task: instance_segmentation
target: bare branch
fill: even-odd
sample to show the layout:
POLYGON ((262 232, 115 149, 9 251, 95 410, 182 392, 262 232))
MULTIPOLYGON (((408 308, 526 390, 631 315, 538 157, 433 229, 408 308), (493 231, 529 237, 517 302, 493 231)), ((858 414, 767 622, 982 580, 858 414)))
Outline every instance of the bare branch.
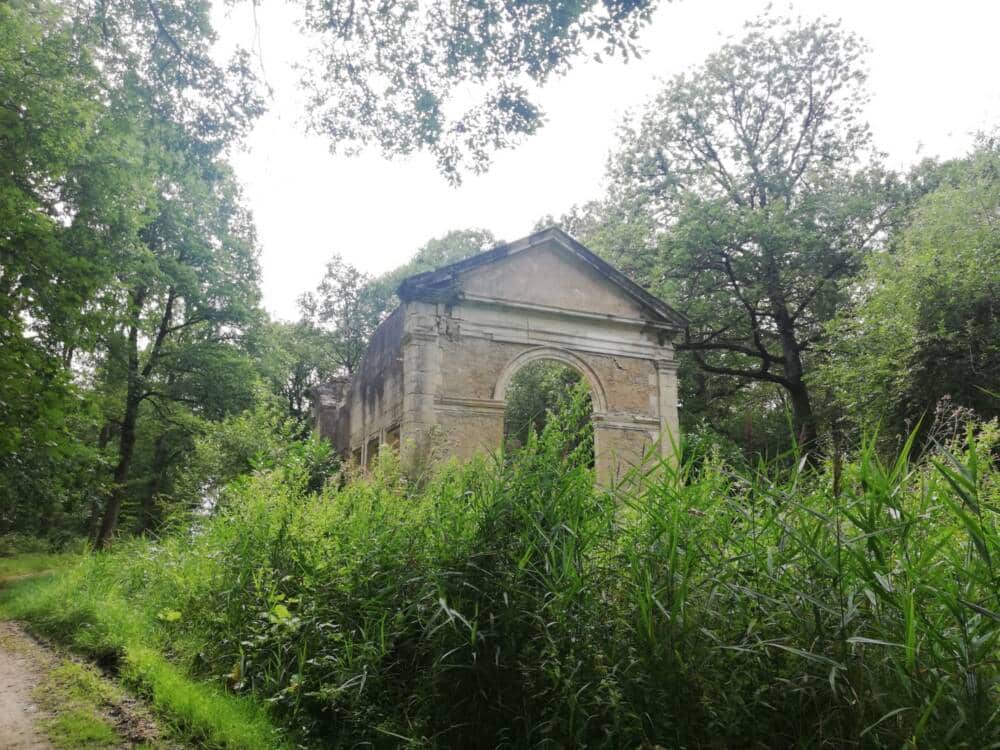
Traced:
POLYGON ((701 369, 706 372, 745 378, 755 380, 761 380, 774 383, 779 384, 787 388, 792 384, 785 378, 770 372, 767 368, 767 363, 765 363, 759 368, 755 370, 749 370, 711 365, 706 362, 703 356, 696 352, 692 352, 701 369))

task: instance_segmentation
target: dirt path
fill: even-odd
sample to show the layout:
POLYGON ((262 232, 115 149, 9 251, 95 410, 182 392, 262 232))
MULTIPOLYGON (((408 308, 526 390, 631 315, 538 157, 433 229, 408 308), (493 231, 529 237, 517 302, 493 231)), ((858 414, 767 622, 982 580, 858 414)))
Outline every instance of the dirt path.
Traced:
POLYGON ((53 750, 57 747, 66 748, 88 747, 97 750, 129 750, 142 747, 146 750, 181 750, 179 745, 163 737, 147 706, 126 693, 120 686, 83 661, 68 656, 36 640, 18 623, 0 620, 0 750, 53 750))
MULTIPOLYGON (((0 750, 50 750, 87 747, 93 750, 183 750, 182 746, 164 735, 146 704, 128 693, 118 682, 87 662, 34 637, 21 623, 0 619, 0 750)), ((33 561, 36 569, 11 575, 11 565, 0 569, 0 590, 17 581, 45 574, 52 560, 33 561)))
POLYGON ((53 747, 39 728, 37 723, 44 715, 33 698, 32 692, 42 679, 43 669, 32 650, 35 645, 16 624, 8 622, 0 622, 0 747, 10 750, 49 750, 53 747))

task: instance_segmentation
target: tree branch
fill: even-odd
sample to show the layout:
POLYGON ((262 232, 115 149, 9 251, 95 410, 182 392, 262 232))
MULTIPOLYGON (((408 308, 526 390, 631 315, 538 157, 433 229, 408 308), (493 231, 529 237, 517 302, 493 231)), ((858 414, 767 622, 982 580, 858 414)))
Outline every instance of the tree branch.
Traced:
POLYGON ((161 35, 166 39, 179 55, 184 58, 185 54, 182 48, 163 23, 155 3, 153 0, 148 0, 149 7, 156 26, 161 35))
POLYGON ((746 356, 767 361, 760 353, 753 349, 731 342, 719 342, 696 341, 680 343, 676 347, 677 351, 689 351, 693 352, 710 351, 724 351, 742 354, 746 356))
POLYGON ((148 378, 159 358, 163 343, 170 331, 169 327, 172 320, 173 311, 173 307, 175 299, 175 290, 172 285, 168 290, 167 298, 156 337, 148 360, 142 371, 142 379, 148 378))
POLYGON ((209 318, 202 316, 196 316, 186 320, 182 323, 178 324, 167 329, 167 333, 169 334, 200 323, 208 321, 209 318))
POLYGON ((826 284, 829 281, 838 273, 845 268, 851 259, 850 254, 846 253, 824 273, 819 280, 796 307, 790 318, 794 324, 826 284))
POLYGON ((781 360, 771 355, 766 349, 760 335, 760 325, 758 315, 755 308, 744 295, 731 264, 730 258, 723 256, 723 266, 729 279, 734 292, 740 300, 747 312, 750 319, 750 324, 755 346, 760 353, 761 358, 767 361, 780 362, 781 360))
POLYGON ((790 387, 790 383, 787 379, 769 372, 767 363, 764 363, 758 370, 748 370, 710 365, 706 362, 702 356, 696 352, 692 352, 701 369, 708 373, 733 376, 776 383, 785 387, 790 387))

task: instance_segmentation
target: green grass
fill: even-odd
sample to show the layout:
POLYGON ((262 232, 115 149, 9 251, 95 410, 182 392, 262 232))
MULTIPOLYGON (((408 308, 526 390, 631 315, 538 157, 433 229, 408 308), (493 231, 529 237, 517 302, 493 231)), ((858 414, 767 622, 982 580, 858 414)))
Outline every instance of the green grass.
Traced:
POLYGON ((40 553, 35 552, 19 554, 11 557, 0 557, 0 583, 7 579, 40 574, 55 571, 73 564, 80 558, 79 554, 71 553, 40 553))
POLYGON ((64 659, 61 664, 50 670, 34 692, 35 697, 41 707, 53 715, 42 722, 43 729, 54 746, 68 750, 88 748, 118 748, 125 740, 118 732, 113 722, 103 713, 103 708, 114 699, 111 688, 93 669, 64 659))
POLYGON ((175 734, 195 741, 201 747, 249 750, 265 750, 269 748, 283 748, 287 745, 258 704, 249 698, 240 698, 224 693, 216 686, 194 681, 183 671, 150 648, 134 647, 127 650, 123 675, 126 682, 147 698, 157 713, 174 728, 175 734))
POLYGON ((55 747, 70 750, 81 748, 115 748, 120 746, 122 739, 115 730, 106 720, 86 709, 69 709, 61 711, 55 718, 43 721, 43 728, 55 747))
MULTIPOLYGON (((81 565, 55 576, 17 581, 0 595, 0 617, 27 620, 36 631, 68 646, 76 652, 118 673, 124 685, 147 701, 170 735, 203 748, 266 750, 285 747, 285 743, 258 703, 251 699, 228 694, 219 686, 192 677, 154 647, 159 643, 154 626, 124 600, 107 589, 99 593, 75 587, 92 563, 91 558, 83 558, 81 565)), ((60 713, 48 728, 53 737, 65 738, 65 747, 103 747, 99 742, 109 738, 88 706, 66 713, 60 713)), ((85 691, 100 698, 99 694, 88 687, 85 691)))
POLYGON ((397 746, 780 747, 1000 747, 1000 479, 997 425, 983 425, 965 441, 912 462, 907 451, 887 462, 866 442, 841 466, 733 466, 709 455, 675 469, 665 465, 609 491, 594 490, 591 473, 574 461, 559 420, 518 454, 446 468, 421 489, 404 481, 391 455, 380 462, 373 477, 320 495, 306 493, 300 475, 280 470, 236 482, 213 517, 184 522, 158 540, 132 540, 51 578, 19 584, 7 597, 3 609, 98 660, 119 665, 123 677, 187 733, 214 747, 279 747, 270 722, 282 723, 290 740, 311 747, 397 746))

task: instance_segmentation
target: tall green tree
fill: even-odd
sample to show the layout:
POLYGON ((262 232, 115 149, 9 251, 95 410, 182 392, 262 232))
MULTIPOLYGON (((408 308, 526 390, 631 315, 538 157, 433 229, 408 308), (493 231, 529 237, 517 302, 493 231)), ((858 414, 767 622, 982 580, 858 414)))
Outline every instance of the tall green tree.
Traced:
POLYGON ((451 230, 440 237, 433 238, 420 247, 408 262, 374 279, 371 283, 372 290, 377 296, 383 312, 389 312, 397 306, 399 301, 396 295, 396 290, 402 281, 410 276, 439 268, 493 248, 501 243, 490 230, 483 229, 451 230))
POLYGON ((335 254, 327 264, 325 274, 314 292, 305 293, 299 301, 302 320, 325 330, 332 343, 332 358, 335 370, 340 374, 350 376, 360 364, 369 340, 376 330, 384 312, 383 302, 373 284, 373 277, 347 262, 339 254, 335 254))
POLYGON ((139 437, 140 407, 184 399, 194 411, 211 411, 191 373, 217 373, 225 357, 207 354, 213 341, 234 336, 236 319, 256 307, 256 274, 251 225, 221 155, 262 110, 244 54, 237 53, 229 65, 218 65, 208 52, 214 38, 206 6, 175 1, 62 3, 45 0, 18 0, 0 5, 0 142, 3 162, 0 177, 0 303, 5 321, 0 366, 4 401, 19 406, 10 421, 14 450, 7 454, 23 495, 59 485, 44 474, 62 462, 65 488, 89 473, 68 458, 90 452, 95 467, 111 454, 110 490, 95 482, 90 492, 95 517, 103 513, 100 542, 111 537, 130 478, 131 458, 139 437))
POLYGON ((239 192, 226 166, 216 161, 190 160, 180 146, 187 142, 186 135, 168 126, 163 133, 149 123, 145 131, 155 138, 148 147, 159 200, 146 211, 150 220, 137 231, 136 242, 120 268, 118 279, 122 293, 118 319, 109 351, 109 367, 117 368, 124 383, 124 403, 118 423, 119 444, 113 478, 114 486, 107 499, 96 543, 105 546, 115 532, 132 465, 141 405, 148 400, 154 408, 187 398, 196 410, 211 408, 212 400, 192 394, 182 386, 196 380, 201 388, 219 380, 217 364, 257 313, 259 298, 255 236, 252 224, 240 201, 239 192))
POLYGON ((0 392, 0 530, 42 531, 53 526, 58 515, 84 503, 89 493, 100 491, 104 466, 93 442, 100 413, 84 398, 85 382, 68 369, 81 339, 93 344, 96 316, 84 302, 112 276, 101 260, 104 250, 90 243, 78 243, 72 227, 84 206, 85 183, 92 185, 114 171, 110 150, 116 137, 109 131, 101 98, 106 91, 85 32, 64 6, 33 2, 0 3, 0 228, 0 392))
MULTIPOLYGON (((939 166, 931 183, 939 185, 917 202, 891 251, 872 256, 854 285, 854 300, 830 326, 828 361, 815 377, 817 385, 831 390, 836 406, 849 425, 899 436, 907 433, 922 416, 925 428, 931 426, 935 406, 945 398, 955 407, 969 408, 985 419, 1000 415, 1000 144, 986 139, 970 158, 939 166)), ((923 169, 916 177, 924 182, 928 171, 923 169)))
POLYGON ((331 341, 334 370, 348 377, 356 370, 378 325, 399 304, 395 292, 402 280, 409 276, 434 269, 481 252, 497 244, 495 237, 487 230, 454 230, 439 238, 431 239, 417 251, 409 262, 378 277, 364 273, 337 254, 328 262, 324 276, 314 292, 305 293, 300 299, 302 325, 325 330, 331 341))
POLYGON ((777 384, 788 397, 799 439, 810 444, 818 434, 813 402, 806 377, 810 354, 823 337, 825 324, 844 301, 844 281, 852 277, 879 242, 891 217, 893 177, 879 168, 861 112, 866 100, 863 42, 836 23, 820 20, 802 22, 765 16, 748 24, 744 38, 726 44, 693 71, 672 78, 636 123, 622 130, 623 148, 612 159, 613 204, 653 229, 645 247, 634 250, 656 258, 656 264, 645 269, 647 283, 674 301, 693 322, 680 349, 690 352, 703 372, 728 378, 777 384))
POLYGON ((296 425, 299 435, 303 437, 312 429, 310 405, 310 391, 316 386, 334 376, 338 368, 336 353, 336 338, 309 320, 304 319, 296 322, 270 322, 265 326, 255 347, 257 362, 265 380, 284 406, 285 414, 296 425))

